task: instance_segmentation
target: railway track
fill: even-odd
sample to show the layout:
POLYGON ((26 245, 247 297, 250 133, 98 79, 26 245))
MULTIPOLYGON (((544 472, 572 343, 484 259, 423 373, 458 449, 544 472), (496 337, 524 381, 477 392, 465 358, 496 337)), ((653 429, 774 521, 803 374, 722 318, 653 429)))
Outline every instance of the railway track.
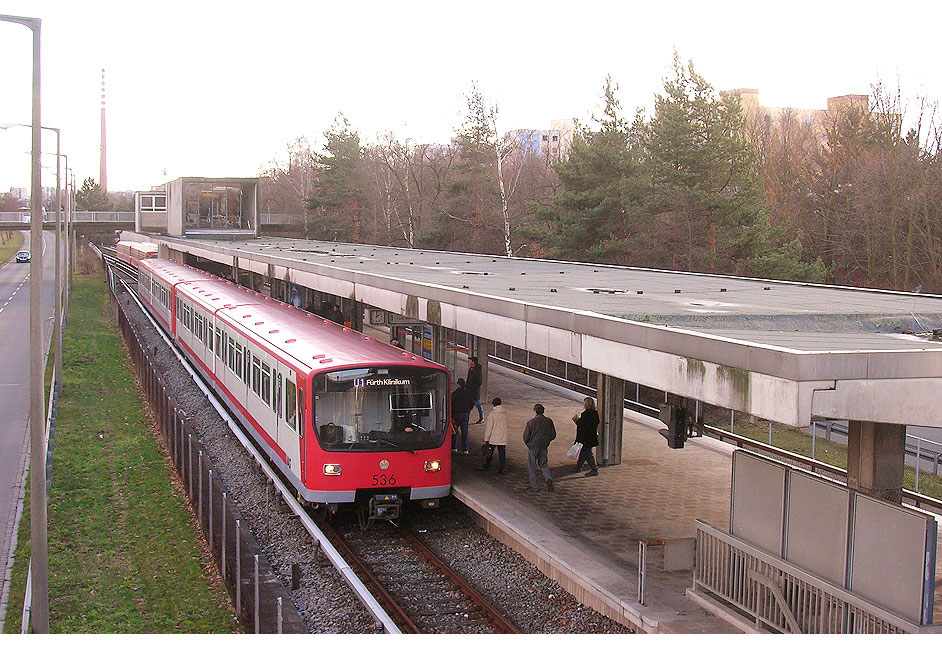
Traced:
MULTIPOLYGON (((238 427, 236 419, 218 403, 212 403, 260 465, 264 473, 278 488, 290 509, 300 520, 364 605, 386 632, 431 633, 519 633, 518 629, 488 604, 483 597, 408 530, 381 521, 369 531, 361 531, 354 521, 349 529, 334 530, 326 521, 316 525, 309 512, 296 502, 281 479, 238 427)), ((118 277, 130 285, 137 282, 132 268, 106 251, 105 258, 118 277)), ((168 338, 166 342, 185 368, 187 362, 168 338)), ((127 292, 135 295, 133 289, 125 284, 127 292)), ((213 394, 204 388, 208 398, 213 394)))
POLYGON ((512 634, 521 632, 466 581, 449 567, 409 529, 389 523, 380 523, 368 531, 362 531, 355 525, 340 525, 335 529, 331 524, 321 523, 320 528, 352 566, 404 633, 449 634, 472 634, 489 633, 512 634))

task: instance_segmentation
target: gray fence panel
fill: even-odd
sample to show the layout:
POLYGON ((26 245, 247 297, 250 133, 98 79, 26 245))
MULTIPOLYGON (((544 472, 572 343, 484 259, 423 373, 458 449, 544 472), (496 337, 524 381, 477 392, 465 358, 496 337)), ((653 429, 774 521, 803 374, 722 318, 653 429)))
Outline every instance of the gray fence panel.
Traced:
POLYGON ((931 531, 933 546, 936 527, 935 520, 928 516, 879 499, 856 495, 853 527, 850 590, 881 605, 916 624, 923 622, 924 593, 927 572, 934 575, 934 550, 927 549, 927 537, 931 531))
POLYGON ((845 580, 847 548, 849 490, 842 486, 797 470, 790 470, 788 482, 788 500, 785 555, 785 560, 821 577, 834 585, 843 587, 845 580))
POLYGON ((730 530, 731 534, 776 556, 782 556, 786 467, 738 449, 733 455, 730 530))

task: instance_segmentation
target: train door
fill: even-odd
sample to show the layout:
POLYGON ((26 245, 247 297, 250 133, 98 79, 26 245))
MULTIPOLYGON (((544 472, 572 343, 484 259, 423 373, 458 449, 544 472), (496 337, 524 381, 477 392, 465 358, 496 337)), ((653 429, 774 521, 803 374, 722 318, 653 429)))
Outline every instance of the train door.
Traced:
POLYGON ((298 476, 300 469, 300 445, 298 401, 298 380, 296 371, 278 362, 275 381, 276 387, 278 445, 285 453, 287 466, 298 476))

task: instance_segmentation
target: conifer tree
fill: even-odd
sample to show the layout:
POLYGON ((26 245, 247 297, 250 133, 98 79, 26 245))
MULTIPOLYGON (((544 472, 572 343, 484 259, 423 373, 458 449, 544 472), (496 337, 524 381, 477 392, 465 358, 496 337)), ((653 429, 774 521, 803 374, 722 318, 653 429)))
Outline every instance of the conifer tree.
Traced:
POLYGON ((99 184, 93 178, 89 177, 84 180, 80 188, 75 194, 76 202, 76 208, 81 211, 108 211, 112 209, 112 204, 102 190, 99 184))
POLYGON ((346 241, 357 243, 361 241, 360 216, 362 207, 361 186, 357 179, 358 167, 362 154, 358 132, 352 128, 347 118, 341 112, 329 130, 324 133, 326 140, 325 152, 314 159, 320 174, 313 193, 306 201, 307 207, 312 210, 312 217, 307 221, 306 232, 309 237, 346 241))
POLYGON ((635 263, 631 250, 639 242, 640 192, 636 128, 624 119, 617 96, 618 85, 608 75, 602 93, 603 107, 601 116, 595 118, 597 130, 581 129, 575 135, 568 158, 554 165, 562 186, 552 205, 537 212, 548 228, 545 238, 554 256, 560 258, 626 264, 635 263))

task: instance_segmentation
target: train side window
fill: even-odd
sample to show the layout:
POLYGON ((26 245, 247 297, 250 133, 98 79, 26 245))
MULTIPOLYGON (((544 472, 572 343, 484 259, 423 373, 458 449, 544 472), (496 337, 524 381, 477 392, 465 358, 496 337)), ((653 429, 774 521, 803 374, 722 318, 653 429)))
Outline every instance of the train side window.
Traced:
POLYGON ((234 372, 236 371, 235 362, 235 342, 232 336, 227 335, 227 344, 226 361, 229 369, 234 372))
POLYGON ((218 357, 221 361, 223 357, 223 344, 222 329, 219 327, 215 327, 215 348, 217 359, 218 357))
POLYGON ((213 328, 211 323, 209 317, 207 317, 206 322, 206 344, 209 351, 213 353, 213 328))
POLYGON ((241 343, 235 342, 235 367, 234 371, 240 379, 244 379, 244 365, 243 358, 244 350, 241 343))
POLYGON ((242 377, 248 387, 251 383, 251 371, 252 355, 247 345, 244 350, 244 365, 242 377))
POLYGON ((296 430, 297 426, 296 416, 297 404, 297 389, 294 383, 286 378, 285 383, 284 404, 285 420, 289 427, 296 430))
POLYGON ((271 384, 272 380, 271 369, 267 363, 262 362, 261 367, 261 398, 266 405, 271 406, 271 384))
POLYGON ((252 389, 257 396, 261 397, 261 364, 259 358, 253 355, 252 360, 252 389))

